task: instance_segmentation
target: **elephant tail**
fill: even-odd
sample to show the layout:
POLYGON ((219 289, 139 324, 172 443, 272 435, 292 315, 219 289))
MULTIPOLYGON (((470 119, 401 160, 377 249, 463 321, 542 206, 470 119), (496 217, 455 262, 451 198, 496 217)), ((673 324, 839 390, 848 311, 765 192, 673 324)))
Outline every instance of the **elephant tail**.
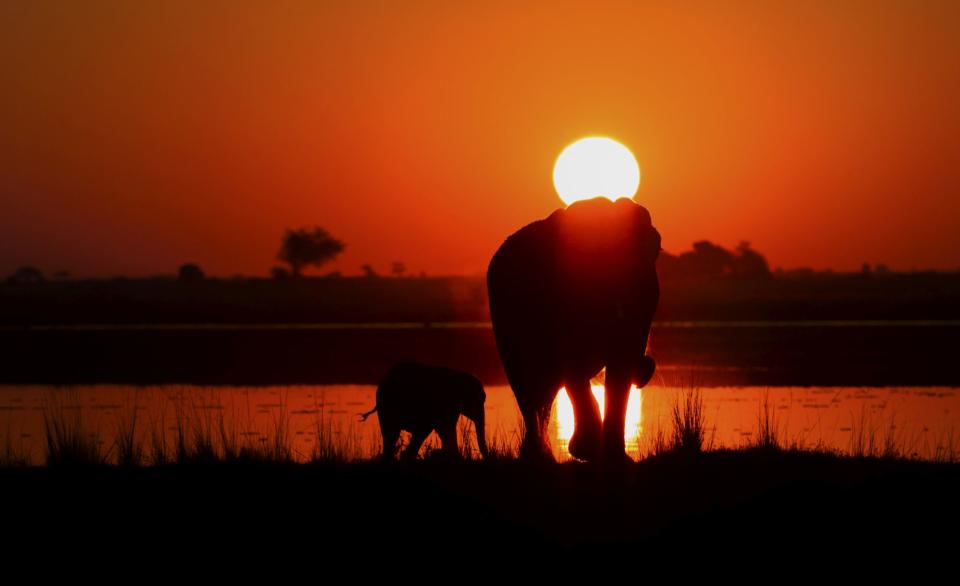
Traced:
POLYGON ((366 421, 368 417, 378 410, 378 406, 373 406, 375 407, 371 410, 365 413, 358 413, 359 418, 360 416, 360 421, 366 421))

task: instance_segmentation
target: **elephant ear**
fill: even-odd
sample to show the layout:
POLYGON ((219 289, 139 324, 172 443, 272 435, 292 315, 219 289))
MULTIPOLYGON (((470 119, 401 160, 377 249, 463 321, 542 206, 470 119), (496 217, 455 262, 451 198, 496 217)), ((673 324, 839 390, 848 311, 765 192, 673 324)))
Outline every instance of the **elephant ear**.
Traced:
POLYGON ((614 203, 614 205, 621 209, 629 209, 638 224, 650 226, 652 223, 651 216, 648 210, 643 206, 635 202, 631 199, 623 197, 618 199, 614 203))
POLYGON ((647 233, 647 242, 646 244, 648 253, 650 256, 651 262, 655 262, 662 250, 661 237, 658 231, 652 226, 650 226, 647 233))

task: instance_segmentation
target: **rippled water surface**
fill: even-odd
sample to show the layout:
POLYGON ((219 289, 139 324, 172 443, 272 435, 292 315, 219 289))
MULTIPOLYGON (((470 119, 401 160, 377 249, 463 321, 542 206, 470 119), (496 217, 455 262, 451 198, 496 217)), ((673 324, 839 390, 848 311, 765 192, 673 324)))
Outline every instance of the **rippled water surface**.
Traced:
MULTIPOLYGON (((90 385, 62 387, 40 386, 1 386, 0 395, 0 457, 25 459, 38 464, 44 461, 46 433, 64 429, 81 429, 84 436, 97 442, 105 459, 115 459, 123 436, 130 433, 149 462, 155 449, 172 454, 180 439, 209 438, 215 446, 251 447, 264 450, 284 445, 299 461, 333 452, 351 458, 367 458, 382 450, 376 414, 361 423, 356 414, 371 409, 375 401, 375 385, 333 385, 266 387, 239 387, 90 385)), ((743 446, 757 440, 765 401, 773 429, 784 443, 811 447, 819 445, 847 452, 881 452, 887 447, 921 458, 944 458, 956 453, 960 438, 954 431, 960 426, 960 395, 954 387, 775 387, 725 387, 701 389, 706 444, 714 448, 743 446)), ((627 421, 627 449, 635 459, 652 450, 659 436, 669 441, 674 407, 689 390, 655 386, 632 392, 627 421)), ((515 449, 520 433, 520 417, 513 394, 508 386, 487 387, 487 437, 492 446, 505 450, 515 449)), ((566 444, 573 429, 572 411, 562 391, 555 405, 550 427, 551 444, 558 458, 567 459, 566 444)), ((461 417, 461 438, 467 451, 475 450, 474 427, 461 417)), ((432 434, 421 453, 439 446, 439 439, 432 434)), ((602 403, 603 387, 595 387, 595 394, 602 403)))

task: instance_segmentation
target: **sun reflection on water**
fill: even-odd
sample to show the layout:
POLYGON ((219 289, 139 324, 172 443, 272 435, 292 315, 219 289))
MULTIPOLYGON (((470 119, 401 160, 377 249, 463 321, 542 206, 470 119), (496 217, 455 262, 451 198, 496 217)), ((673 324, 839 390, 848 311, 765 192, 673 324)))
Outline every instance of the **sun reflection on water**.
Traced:
MULTIPOLYGON (((639 440, 642 433, 642 408, 643 394, 642 390, 634 385, 630 390, 627 407, 624 436, 627 452, 636 459, 639 453, 639 440)), ((555 426, 556 432, 555 438, 560 447, 562 457, 569 457, 567 445, 572 436, 574 429, 574 418, 573 407, 565 388, 561 388, 558 394, 554 405, 552 422, 555 426)), ((604 410, 605 388, 603 384, 591 384, 592 392, 598 403, 602 418, 604 410)))

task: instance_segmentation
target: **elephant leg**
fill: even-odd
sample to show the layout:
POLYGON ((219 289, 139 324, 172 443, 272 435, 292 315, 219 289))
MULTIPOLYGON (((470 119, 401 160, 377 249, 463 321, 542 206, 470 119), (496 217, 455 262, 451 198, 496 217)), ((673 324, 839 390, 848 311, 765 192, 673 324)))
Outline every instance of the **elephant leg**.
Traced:
POLYGON ((630 460, 625 451, 625 418, 631 383, 631 373, 627 368, 608 367, 605 378, 605 410, 603 424, 603 441, 604 455, 608 460, 615 461, 630 460))
POLYGON ((416 429, 412 432, 410 441, 402 454, 402 460, 414 460, 417 458, 420 448, 429 435, 431 430, 416 429))
POLYGON ((566 389, 573 407, 575 423, 574 431, 568 446, 568 450, 575 458, 583 460, 595 460, 599 458, 603 446, 602 425, 599 407, 592 391, 589 379, 579 379, 568 382, 566 389))
POLYGON ((381 431, 383 447, 381 458, 385 460, 392 460, 395 454, 397 441, 400 435, 400 428, 392 424, 384 422, 382 417, 381 420, 381 431))
POLYGON ((457 433, 457 419, 452 422, 444 422, 438 429, 438 434, 441 440, 441 450, 447 455, 455 459, 460 459, 462 456, 458 448, 457 433))
POLYGON ((520 457, 524 459, 554 461, 555 459, 547 441, 547 428, 552 405, 552 401, 545 401, 535 400, 548 396, 546 392, 539 394, 532 392, 528 394, 516 393, 518 403, 523 419, 525 428, 522 442, 520 448, 520 457), (521 396, 526 398, 521 400, 521 396))

